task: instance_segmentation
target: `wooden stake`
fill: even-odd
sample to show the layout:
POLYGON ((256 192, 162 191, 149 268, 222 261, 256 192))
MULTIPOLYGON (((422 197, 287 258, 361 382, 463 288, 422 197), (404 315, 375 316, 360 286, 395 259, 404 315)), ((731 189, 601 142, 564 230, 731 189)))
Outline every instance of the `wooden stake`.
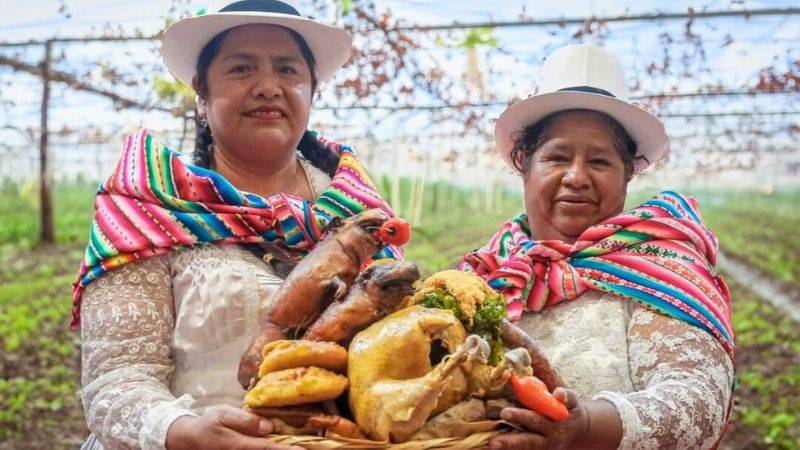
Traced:
POLYGON ((39 176, 40 180, 40 242, 50 244, 55 243, 55 237, 53 221, 53 208, 50 187, 51 186, 48 167, 48 113, 50 93, 50 73, 52 57, 52 41, 47 41, 45 45, 44 59, 42 63, 42 78, 43 82, 42 93, 41 118, 40 141, 40 171, 39 176))

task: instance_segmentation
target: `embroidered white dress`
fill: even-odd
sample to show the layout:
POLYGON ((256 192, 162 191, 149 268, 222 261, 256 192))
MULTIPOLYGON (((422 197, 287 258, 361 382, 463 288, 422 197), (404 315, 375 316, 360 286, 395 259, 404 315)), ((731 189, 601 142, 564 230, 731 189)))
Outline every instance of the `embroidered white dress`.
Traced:
MULTIPOLYGON (((264 262, 238 245, 210 245, 171 253, 131 263, 102 276, 87 287, 82 298, 82 398, 87 424, 92 433, 82 449, 164 449, 167 429, 175 419, 183 415, 199 415, 209 406, 224 404, 241 407, 244 393, 236 378, 240 357, 257 328, 259 308, 264 308, 281 281, 264 262)), ((300 159, 316 192, 322 192, 331 184, 330 176, 300 159)))
MULTIPOLYGON (((245 393, 236 380, 239 358, 256 328, 259 308, 263 308, 281 280, 255 256, 238 246, 226 245, 196 248, 131 263, 109 273, 89 285, 83 296, 82 313, 83 362, 82 397, 87 423, 93 434, 83 447, 91 449, 163 448, 169 424, 182 415, 199 415, 209 406, 221 404, 240 406, 245 393)), ((569 388, 585 399, 602 398, 615 404, 623 423, 622 449, 709 448, 721 430, 734 371, 725 351, 710 335, 676 320, 651 312, 635 304, 590 291, 575 301, 565 302, 540 314, 524 316, 520 325, 536 339, 569 388)), ((325 187, 325 175, 312 170, 315 186, 325 187)))

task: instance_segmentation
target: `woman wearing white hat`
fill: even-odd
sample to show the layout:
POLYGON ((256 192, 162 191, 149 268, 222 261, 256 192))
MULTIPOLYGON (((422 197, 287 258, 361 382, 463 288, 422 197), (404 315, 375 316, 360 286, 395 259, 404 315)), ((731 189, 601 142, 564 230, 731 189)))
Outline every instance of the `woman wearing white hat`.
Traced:
MULTIPOLYGON (((164 147, 143 129, 129 138, 117 169, 98 191, 91 237, 74 291, 74 326, 82 326, 83 355, 82 400, 91 435, 83 448, 286 449, 264 438, 272 431, 272 424, 240 408, 245 393, 237 381, 239 359, 257 328, 258 314, 282 280, 279 262, 302 257, 322 238, 330 223, 376 207, 392 214, 350 148, 327 141, 306 130, 317 82, 328 80, 349 57, 351 38, 346 32, 300 16, 299 1, 257 0, 233 1, 216 1, 207 14, 178 21, 167 29, 163 38, 163 61, 179 80, 194 87, 198 95, 198 141, 192 166, 164 147)), ((385 246, 374 258, 393 258, 400 249, 385 246)))
POLYGON ((530 410, 510 408, 503 411, 503 418, 520 426, 524 431, 494 438, 491 449, 609 449, 712 448, 720 441, 730 410, 733 379, 733 337, 728 289, 713 268, 718 244, 712 232, 704 225, 695 200, 666 190, 633 210, 623 212, 628 182, 645 168, 667 156, 667 138, 662 124, 655 116, 628 102, 623 70, 617 58, 604 49, 584 44, 557 49, 545 62, 539 93, 510 107, 500 116, 495 129, 496 146, 503 159, 523 178, 525 213, 505 223, 485 247, 465 256, 460 268, 481 275, 509 302, 509 315, 537 341, 565 384, 554 393, 571 411, 566 421, 552 421, 530 410))

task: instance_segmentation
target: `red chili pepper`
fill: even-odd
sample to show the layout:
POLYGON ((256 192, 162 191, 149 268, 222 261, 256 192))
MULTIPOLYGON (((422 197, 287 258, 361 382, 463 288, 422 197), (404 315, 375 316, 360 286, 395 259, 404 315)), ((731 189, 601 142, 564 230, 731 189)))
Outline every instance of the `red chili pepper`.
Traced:
POLYGON ((524 406, 554 421, 559 421, 568 418, 569 412, 563 403, 557 399, 548 391, 546 386, 541 380, 534 376, 527 376, 520 378, 513 374, 510 379, 513 390, 519 402, 524 406))
POLYGON ((409 241, 411 233, 410 225, 405 220, 398 218, 391 218, 384 223, 379 229, 378 234, 379 239, 386 244, 393 245, 404 245, 409 241))

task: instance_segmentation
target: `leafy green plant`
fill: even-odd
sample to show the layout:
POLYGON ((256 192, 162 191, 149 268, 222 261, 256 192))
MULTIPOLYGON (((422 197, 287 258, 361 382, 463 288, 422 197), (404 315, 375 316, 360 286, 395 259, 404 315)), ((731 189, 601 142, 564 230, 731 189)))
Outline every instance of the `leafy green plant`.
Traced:
POLYGON ((493 48, 498 46, 499 42, 494 33, 494 28, 483 27, 465 30, 463 36, 452 41, 447 41, 437 37, 435 43, 440 46, 446 47, 468 49, 484 46, 493 48))
MULTIPOLYGON (((53 189, 58 246, 38 249, 35 245, 38 229, 38 198, 35 184, 21 185, 0 181, 0 384, 0 447, 25 448, 33 436, 62 436, 64 442, 43 441, 51 448, 75 448, 87 432, 78 396, 79 376, 79 335, 68 328, 71 305, 71 287, 92 216, 92 197, 98 185, 86 182, 54 185, 53 189)), ((756 298, 749 289, 728 279, 732 291, 734 328, 736 332, 739 385, 735 393, 736 406, 732 414, 732 427, 726 439, 734 443, 726 448, 743 448, 742 441, 749 448, 800 449, 800 340, 800 328, 792 320, 756 298)), ((800 276, 800 243, 794 229, 800 220, 795 210, 800 201, 798 193, 763 194, 734 192, 695 192, 708 225, 718 234, 723 249, 785 281, 796 283, 800 276)), ((485 197, 477 190, 441 183, 429 183, 425 188, 422 225, 414 227, 412 239, 406 250, 406 257, 419 265, 424 275, 455 266, 463 254, 484 244, 501 223, 522 211, 521 197, 516 193, 504 192, 489 212, 480 201, 485 197)), ((397 190, 398 199, 408 199, 414 182, 402 178, 397 190)), ((377 178, 379 188, 391 198, 391 179, 377 178)))
MULTIPOLYGON (((29 183, 18 185, 8 180, 0 182, 0 245, 12 247, 5 252, 32 248, 37 242, 39 231, 39 215, 38 192, 35 184, 29 183)), ((94 183, 78 182, 76 183, 56 183, 52 190, 54 201, 55 219, 54 219, 57 243, 65 243, 87 239, 92 212, 93 198, 98 186, 94 183)))
POLYGON ((185 115, 188 111, 193 111, 196 105, 195 100, 195 94, 194 90, 171 76, 168 77, 156 76, 153 79, 153 89, 159 99, 168 103, 177 116, 185 115))
POLYGON ((347 15, 351 12, 352 8, 352 4, 351 0, 339 0, 339 2, 341 6, 341 15, 343 16, 347 15))
POLYGON ((777 311, 770 305, 758 300, 749 289, 730 280, 733 302, 733 319, 737 340, 738 379, 740 384, 735 392, 736 404, 731 419, 736 426, 727 438, 733 441, 751 439, 755 435, 760 446, 776 449, 794 449, 800 447, 800 423, 796 420, 800 415, 800 391, 797 386, 800 381, 800 348, 794 345, 800 338, 800 331, 793 321, 777 311))

